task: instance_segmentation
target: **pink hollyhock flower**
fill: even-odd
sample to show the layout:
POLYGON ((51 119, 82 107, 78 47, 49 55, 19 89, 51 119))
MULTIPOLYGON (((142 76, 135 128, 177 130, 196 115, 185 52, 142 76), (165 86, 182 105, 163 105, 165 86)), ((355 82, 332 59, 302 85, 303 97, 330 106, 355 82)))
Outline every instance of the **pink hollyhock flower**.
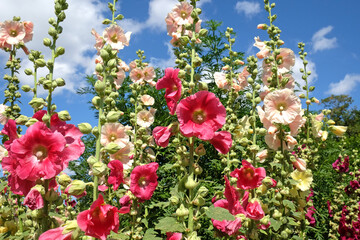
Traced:
POLYGON ((155 72, 153 67, 145 67, 143 70, 144 79, 146 82, 150 82, 151 81, 155 78, 155 72))
POLYGON ((143 84, 144 76, 144 72, 139 68, 135 68, 133 69, 132 69, 129 76, 132 81, 137 84, 143 84))
POLYGON ((65 227, 60 227, 52 229, 51 229, 45 232, 40 235, 39 240, 71 240, 72 238, 72 232, 69 232, 65 234, 63 234, 65 227))
POLYGON ((3 49, 8 48, 6 49, 11 49, 11 45, 6 42, 6 36, 1 34, 0 32, 0 48, 3 49))
POLYGON ((282 89, 280 90, 276 90, 270 93, 265 97, 264 102, 264 108, 265 116, 271 123, 289 124, 293 122, 297 116, 301 114, 301 104, 300 99, 296 96, 292 90, 288 89, 282 89))
POLYGON ((155 103, 155 99, 149 95, 143 95, 142 97, 141 95, 141 99, 140 97, 142 103, 146 106, 151 106, 155 103))
POLYGON ((77 217, 77 222, 80 229, 85 232, 85 235, 101 239, 101 240, 105 240, 112 230, 117 233, 119 227, 119 223, 118 210, 116 207, 106 204, 105 204, 103 196, 100 193, 98 199, 94 201, 89 210, 84 211, 79 213, 77 217))
POLYGON ((127 131, 131 130, 131 127, 122 125, 121 123, 105 123, 102 127, 101 132, 101 136, 100 141, 101 145, 105 146, 111 142, 113 142, 120 146, 122 148, 126 146, 129 143, 130 139, 128 135, 127 136, 127 131))
POLYGON ((296 160, 297 161, 293 162, 293 166, 299 171, 305 171, 306 169, 306 161, 300 158, 296 158, 296 160))
POLYGON ((281 60, 281 64, 279 65, 278 66, 279 72, 283 74, 283 73, 288 72, 290 71, 291 67, 295 65, 295 55, 294 53, 291 49, 287 48, 282 48, 280 49, 280 53, 277 57, 277 60, 281 60))
POLYGON ((32 188, 28 194, 26 196, 24 200, 24 205, 28 206, 31 210, 40 209, 44 207, 44 202, 43 198, 41 194, 36 187, 34 188, 32 188))
POLYGON ((165 88, 165 99, 171 115, 173 115, 176 109, 177 103, 179 100, 181 96, 181 90, 182 88, 181 81, 178 77, 179 69, 178 69, 169 68, 165 69, 165 75, 163 78, 159 79, 157 83, 156 84, 156 89, 159 90, 165 88))
POLYGON ((266 148, 265 150, 263 150, 257 153, 256 156, 257 157, 261 158, 260 159, 260 161, 258 162, 262 163, 264 162, 268 155, 268 152, 266 148))
POLYGON ((24 43, 31 41, 33 37, 33 26, 34 26, 32 22, 30 21, 24 21, 23 23, 25 30, 25 36, 23 40, 24 43))
POLYGON ((214 75, 214 79, 216 84, 218 88, 225 89, 229 89, 228 82, 228 80, 226 78, 226 74, 222 72, 215 72, 214 75))
POLYGON ((125 72, 122 68, 119 68, 117 74, 116 72, 117 77, 114 80, 114 82, 116 90, 120 89, 121 86, 125 78, 126 77, 125 72))
POLYGON ((114 154, 111 154, 110 157, 111 160, 118 160, 122 162, 123 164, 123 168, 126 170, 131 168, 133 161, 130 156, 132 153, 134 149, 134 146, 130 141, 126 146, 121 149, 114 154))
POLYGON ((247 66, 246 68, 245 66, 242 72, 238 74, 237 82, 236 86, 238 86, 234 89, 237 91, 243 90, 248 84, 247 79, 250 74, 247 70, 247 66))
POLYGON ((150 127, 153 123, 155 119, 155 117, 156 109, 152 108, 149 109, 151 110, 143 110, 139 112, 138 111, 137 117, 137 121, 136 123, 141 127, 146 127, 144 128, 150 127))
POLYGON ((226 199, 219 200, 214 203, 214 207, 220 207, 228 210, 231 214, 236 217, 234 221, 230 221, 226 220, 220 221, 212 219, 212 224, 213 222, 214 227, 227 234, 230 236, 232 235, 236 235, 238 231, 241 227, 241 219, 235 215, 242 214, 246 215, 246 213, 242 205, 247 203, 249 193, 246 191, 241 202, 240 201, 240 196, 239 192, 237 192, 235 188, 231 186, 229 180, 225 175, 225 191, 224 196, 225 194, 226 199))
POLYGON ((265 215, 265 214, 259 202, 255 200, 256 201, 250 202, 252 201, 248 202, 248 203, 246 207, 246 216, 251 219, 255 220, 259 220, 263 218, 265 215))
POLYGON ((170 138, 173 134, 172 132, 172 128, 171 127, 167 127, 157 126, 159 127, 155 127, 152 134, 154 138, 157 145, 163 147, 167 147, 169 143, 170 138))
POLYGON ((131 173, 130 177, 131 179, 130 189, 133 194, 141 201, 149 200, 152 196, 158 184, 157 180, 158 176, 157 176, 156 172, 158 168, 158 163, 153 162, 148 164, 140 166, 136 166, 131 173))
POLYGON ((106 43, 110 45, 114 50, 120 50, 124 48, 124 46, 128 46, 131 34, 131 32, 124 33, 123 29, 120 26, 116 25, 111 25, 111 26, 105 29, 103 35, 103 37, 106 43))
POLYGON ((345 156, 344 160, 342 162, 342 158, 340 155, 337 160, 332 164, 332 166, 334 170, 340 173, 344 173, 349 171, 349 156, 345 156))
POLYGON ((220 129, 224 124, 226 120, 226 112, 225 108, 221 103, 214 93, 206 91, 199 91, 193 95, 181 100, 177 107, 176 111, 180 125, 180 130, 183 135, 187 137, 195 136, 202 140, 206 140, 205 141, 213 139, 216 131, 220 129))
POLYGON ((170 12, 165 19, 166 24, 167 28, 167 34, 171 36, 173 32, 176 32, 179 26, 177 24, 175 20, 173 12, 170 12))
POLYGON ((177 4, 172 10, 173 18, 177 25, 178 25, 192 24, 193 22, 193 18, 192 20, 191 14, 193 10, 193 6, 188 3, 189 2, 184 1, 180 3, 182 4, 177 4))
MULTIPOLYGON (((35 181, 23 180, 16 175, 15 173, 11 173, 9 177, 8 178, 8 185, 13 193, 18 195, 25 196, 30 192, 31 188, 35 186, 36 184, 36 182, 35 181)), ((4 166, 3 168, 5 169, 4 166)))
POLYGON ((118 212, 122 214, 125 214, 130 212, 131 204, 132 206, 132 201, 129 195, 125 195, 121 198, 120 198, 119 202, 121 206, 121 207, 118 212))
POLYGON ((104 192, 108 190, 108 186, 104 185, 99 185, 98 188, 99 191, 104 192))
POLYGON ((1 134, 6 135, 7 135, 9 139, 6 141, 4 143, 5 148, 9 151, 11 146, 11 143, 15 140, 19 138, 18 133, 17 135, 17 130, 16 123, 13 119, 9 119, 7 123, 5 124, 3 130, 2 128, 1 134))
MULTIPOLYGON (((281 142, 278 136, 278 134, 271 134, 267 133, 265 136, 265 142, 268 146, 271 149, 275 150, 279 149, 279 148, 281 144, 281 142)), ((286 149, 286 144, 284 143, 283 142, 283 147, 284 145, 286 149)))
POLYGON ((221 131, 219 132, 215 132, 214 136, 209 142, 213 145, 216 150, 222 154, 227 154, 232 146, 232 142, 231 133, 226 131, 221 131))
POLYGON ((240 169, 236 169, 232 172, 231 172, 230 176, 238 179, 237 184, 238 188, 247 190, 248 189, 253 189, 258 187, 262 184, 262 180, 266 177, 266 172, 264 168, 263 167, 255 168, 250 163, 245 160, 242 160, 242 166, 240 169))
POLYGON ((261 122, 263 123, 265 129, 266 128, 268 130, 268 134, 273 134, 277 131, 277 127, 270 121, 265 117, 265 113, 263 109, 259 106, 257 106, 258 114, 261 122))
POLYGON ((119 65, 122 70, 126 72, 127 72, 131 69, 130 68, 124 61, 120 60, 119 65))
POLYGON ((23 41, 26 34, 25 29, 23 24, 17 21, 5 21, 4 23, 0 23, 0 35, 4 38, 5 38, 7 44, 14 45, 18 44, 23 41))
POLYGON ((305 214, 305 218, 309 221, 310 225, 310 226, 314 227, 316 222, 315 218, 312 216, 315 214, 316 210, 314 206, 310 206, 307 210, 307 213, 305 214))
POLYGON ((259 37, 256 37, 254 38, 255 42, 253 46, 257 47, 260 51, 255 55, 260 59, 261 59, 265 58, 270 55, 270 50, 268 46, 267 47, 265 43, 261 41, 259 37))
POLYGON ((296 136, 297 135, 300 128, 304 126, 306 122, 306 118, 304 117, 303 116, 303 109, 300 114, 295 117, 294 121, 289 124, 290 129, 290 133, 292 136, 296 136))
POLYGON ((105 42, 103 38, 93 29, 92 28, 91 34, 95 36, 95 40, 96 42, 94 46, 94 47, 98 52, 99 54, 100 50, 104 47, 105 42))
POLYGON ((108 183, 113 185, 113 188, 115 192, 121 184, 124 182, 123 175, 123 165, 121 161, 117 160, 113 160, 109 162, 107 166, 110 168, 110 174, 108 178, 108 183))
POLYGON ((167 235, 167 239, 165 240, 181 240, 182 238, 182 233, 175 233, 167 232, 166 235, 167 235))
POLYGON ((5 125, 7 123, 8 119, 5 114, 5 109, 6 111, 7 106, 3 104, 0 104, 0 124, 5 125))

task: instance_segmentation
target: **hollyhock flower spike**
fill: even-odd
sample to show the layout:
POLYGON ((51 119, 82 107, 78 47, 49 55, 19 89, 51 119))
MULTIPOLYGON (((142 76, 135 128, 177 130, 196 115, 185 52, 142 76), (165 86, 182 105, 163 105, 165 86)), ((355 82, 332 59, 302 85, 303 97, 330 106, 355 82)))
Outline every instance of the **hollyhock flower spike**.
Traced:
POLYGON ((236 169, 232 172, 231 172, 230 176, 238 179, 237 182, 237 187, 244 190, 253 189, 258 187, 262 184, 262 180, 266 177, 266 172, 264 168, 263 167, 255 168, 254 169, 253 165, 245 160, 242 160, 242 166, 240 169, 236 169))
POLYGON ((158 178, 156 172, 158 168, 158 163, 153 162, 148 164, 140 166, 136 166, 131 173, 130 177, 131 179, 130 189, 133 194, 141 201, 149 200, 152 196, 158 184, 157 178, 158 178))
POLYGON ((221 103, 214 93, 206 91, 199 91, 193 95, 181 100, 177 107, 176 111, 180 125, 180 130, 183 135, 187 137, 195 136, 202 140, 206 140, 205 141, 213 139, 217 130, 218 130, 224 125, 226 116, 226 112, 225 108, 221 103))
POLYGON ((94 201, 89 210, 84 211, 79 213, 77 217, 77 222, 80 229, 85 232, 85 235, 101 239, 101 240, 105 240, 112 230, 117 233, 119 227, 119 223, 118 210, 116 207, 106 204, 105 204, 103 196, 100 193, 98 199, 94 201))

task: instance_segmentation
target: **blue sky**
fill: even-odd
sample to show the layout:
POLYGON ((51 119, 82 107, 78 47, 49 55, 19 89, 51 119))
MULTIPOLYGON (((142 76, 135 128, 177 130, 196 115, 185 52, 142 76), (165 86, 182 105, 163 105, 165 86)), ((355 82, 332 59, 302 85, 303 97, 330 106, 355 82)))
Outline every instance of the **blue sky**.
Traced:
MULTIPOLYGON (((297 43, 301 41, 306 43, 308 54, 309 67, 312 72, 311 82, 317 87, 313 95, 319 99, 327 97, 331 94, 349 94, 355 101, 355 106, 360 106, 360 45, 356 43, 360 37, 360 16, 357 11, 360 7, 360 1, 356 0, 339 1, 335 0, 284 0, 276 2, 276 7, 273 12, 277 14, 278 18, 275 23, 282 31, 281 37, 285 42, 284 46, 292 49, 297 53, 297 43)), ((56 61, 55 77, 63 77, 68 84, 63 89, 56 90, 54 100, 60 110, 68 109, 73 118, 72 123, 77 123, 85 121, 95 124, 94 116, 86 102, 90 99, 74 94, 77 88, 85 85, 85 76, 93 72, 94 66, 95 50, 93 49, 94 39, 90 33, 92 28, 101 33, 103 29, 101 22, 108 12, 106 0, 68 0, 70 6, 67 12, 67 18, 63 24, 64 30, 59 41, 60 45, 65 47, 66 53, 56 61)), ((143 49, 149 60, 152 64, 162 67, 174 66, 174 59, 170 51, 170 37, 166 35, 166 30, 164 18, 177 1, 173 0, 135 0, 131 1, 119 0, 118 8, 125 17, 121 24, 126 30, 133 32, 129 47, 121 51, 119 56, 128 63, 136 57, 136 50, 143 49)), ((266 32, 255 28, 260 23, 268 23, 267 14, 263 8, 263 2, 259 0, 240 1, 230 0, 200 0, 203 11, 202 20, 208 20, 212 19, 223 22, 223 28, 230 27, 234 28, 238 35, 235 47, 237 51, 241 51, 249 55, 256 54, 257 49, 252 47, 254 36, 260 36, 260 40, 267 40, 266 32)), ((42 45, 42 40, 46 35, 49 26, 46 19, 53 16, 52 0, 1 0, 0 21, 11 19, 14 15, 21 16, 23 20, 29 20, 35 22, 35 31, 34 40, 28 44, 29 48, 43 51, 45 57, 49 58, 49 53, 42 45)), ((296 79, 302 78, 297 69, 303 65, 297 57, 297 62, 293 71, 296 79)), ((22 83, 31 85, 31 78, 21 72, 20 77, 22 83)), ((0 65, 4 66, 7 56, 1 51, 0 56, 0 65)), ((31 114, 30 108, 25 103, 22 107, 27 115, 31 114)), ((24 93, 24 103, 29 102, 28 95, 24 93)), ((30 67, 28 61, 24 60, 23 67, 30 67)), ((3 97, 1 93, 0 99, 2 103, 3 97)), ((1 69, 0 74, 6 73, 1 69)), ((22 53, 18 56, 24 57, 22 53)))

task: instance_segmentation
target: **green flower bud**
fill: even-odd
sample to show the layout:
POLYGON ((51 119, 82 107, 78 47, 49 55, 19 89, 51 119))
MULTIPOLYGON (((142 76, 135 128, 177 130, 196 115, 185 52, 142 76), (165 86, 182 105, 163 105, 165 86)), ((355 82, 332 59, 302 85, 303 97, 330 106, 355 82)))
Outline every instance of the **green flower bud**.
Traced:
POLYGON ((96 92, 99 94, 103 94, 104 91, 106 86, 105 83, 105 82, 98 80, 97 80, 94 87, 95 87, 96 92))
POLYGON ((52 82, 51 80, 45 80, 43 84, 44 89, 51 89, 53 87, 52 82))
POLYGON ((28 85, 24 85, 20 88, 25 92, 29 92, 31 89, 32 88, 28 85))
POLYGON ((171 196, 170 199, 169 198, 171 204, 176 205, 179 203, 179 198, 175 196, 171 196))
POLYGON ((119 111, 111 111, 107 114, 106 118, 108 122, 117 122, 119 119, 121 115, 121 112, 119 111))
POLYGON ((38 120, 34 118, 30 118, 25 124, 25 126, 29 127, 35 123, 39 121, 38 120))
POLYGON ((99 96, 95 96, 94 98, 93 96, 92 103, 95 107, 98 107, 100 104, 100 97, 99 96))
POLYGON ((65 49, 63 47, 59 47, 55 50, 55 54, 58 56, 63 55, 65 53, 65 49))
POLYGON ((65 80, 61 78, 57 78, 55 81, 58 87, 59 85, 60 87, 65 85, 65 80))
POLYGON ((99 161, 95 158, 97 157, 91 156, 87 159, 87 162, 91 168, 96 162, 97 162, 99 161))
POLYGON ((70 121, 71 119, 71 117, 68 111, 67 110, 63 110, 63 111, 58 112, 58 116, 60 120, 65 121, 70 121))
POLYGON ((81 132, 81 133, 86 134, 87 134, 91 133, 92 127, 89 123, 81 123, 77 125, 77 126, 81 132))
POLYGON ((197 192, 200 196, 205 197, 207 196, 205 195, 207 195, 209 191, 205 186, 201 186, 198 190, 198 192, 197 192))
POLYGON ((204 198, 202 196, 198 196, 193 202, 194 205, 197 206, 202 206, 206 203, 204 198))
POLYGON ((101 49, 100 51, 100 55, 103 60, 103 61, 107 61, 109 57, 109 53, 104 49, 101 49))
POLYGON ((59 197, 60 196, 56 193, 54 189, 50 189, 47 193, 46 191, 45 197, 44 195, 45 200, 51 202, 55 202, 59 197))
POLYGON ((96 63, 95 71, 99 73, 103 72, 104 67, 103 66, 102 64, 98 63, 97 65, 96 63))
POLYGON ((28 75, 32 75, 33 73, 31 69, 28 68, 24 70, 25 74, 28 75))
POLYGON ((61 173, 55 178, 57 178, 57 182, 62 186, 65 187, 69 185, 72 181, 72 180, 68 175, 63 172, 61 173))
POLYGON ((185 207, 182 203, 180 206, 176 211, 176 216, 181 217, 183 217, 188 216, 189 212, 190 211, 186 208, 185 207))
POLYGON ((56 28, 50 27, 48 31, 48 34, 53 37, 57 35, 57 31, 54 29, 56 28))
POLYGON ((83 194, 83 192, 84 192, 86 188, 86 184, 83 181, 79 180, 73 180, 71 184, 67 186, 68 188, 68 194, 76 196, 83 194))
POLYGON ((36 185, 33 187, 31 188, 34 189, 38 191, 38 193, 39 191, 41 195, 44 195, 45 193, 45 188, 41 185, 36 185))
POLYGON ((98 137, 99 133, 98 128, 96 125, 92 130, 92 134, 97 137, 98 137))
POLYGON ((198 184, 199 183, 195 182, 193 174, 192 174, 188 176, 186 181, 185 184, 185 188, 188 189, 194 189, 198 184))
POLYGON ((44 59, 39 59, 35 60, 35 65, 39 67, 43 67, 47 64, 46 63, 44 59))
POLYGON ((48 47, 51 45, 51 40, 48 38, 44 38, 43 40, 43 44, 48 47))
MULTIPOLYGON (((104 149, 104 150, 110 154, 114 154, 122 148, 117 144, 113 142, 111 142, 105 146, 104 149)), ((142 145, 142 144, 143 143, 139 144, 142 145)))
POLYGON ((207 91, 208 90, 208 86, 207 83, 203 82, 200 82, 199 85, 199 89, 200 91, 205 90, 207 91))
POLYGON ((16 119, 16 123, 19 125, 25 125, 29 118, 23 115, 21 115, 16 119))
POLYGON ((46 114, 42 117, 42 121, 46 123, 50 121, 50 116, 47 114, 46 114))
POLYGON ((206 29, 202 29, 199 31, 199 35, 202 37, 204 37, 208 34, 208 30, 206 29))
POLYGON ((117 64, 117 60, 115 59, 111 59, 107 62, 107 66, 113 68, 114 66, 115 68, 117 64))
POLYGON ((77 230, 78 228, 77 220, 70 220, 72 221, 68 221, 66 222, 64 227, 65 227, 63 231, 62 232, 63 235, 73 231, 77 230))

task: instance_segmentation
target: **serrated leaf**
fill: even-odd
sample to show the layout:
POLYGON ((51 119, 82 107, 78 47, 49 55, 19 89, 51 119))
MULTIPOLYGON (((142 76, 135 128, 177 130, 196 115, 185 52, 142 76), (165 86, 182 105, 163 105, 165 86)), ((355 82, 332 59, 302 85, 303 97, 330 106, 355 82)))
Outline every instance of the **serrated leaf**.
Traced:
POLYGON ((278 221, 272 218, 270 218, 271 225, 270 226, 275 230, 273 231, 278 231, 280 228, 282 224, 281 221, 278 221))
POLYGON ((292 210, 294 213, 295 209, 295 206, 293 202, 288 200, 283 200, 283 205, 288 208, 292 210))
POLYGON ((219 207, 217 207, 211 206, 205 213, 208 217, 214 219, 214 220, 223 221, 223 220, 234 221, 235 219, 235 217, 226 209, 219 207))
POLYGON ((143 240, 162 240, 162 238, 156 236, 157 232, 152 228, 151 228, 147 229, 147 230, 144 235, 143 240))
POLYGON ((172 217, 167 217, 160 219, 160 221, 155 225, 155 229, 161 230, 163 232, 184 232, 185 230, 183 226, 183 225, 176 221, 176 219, 172 217))

